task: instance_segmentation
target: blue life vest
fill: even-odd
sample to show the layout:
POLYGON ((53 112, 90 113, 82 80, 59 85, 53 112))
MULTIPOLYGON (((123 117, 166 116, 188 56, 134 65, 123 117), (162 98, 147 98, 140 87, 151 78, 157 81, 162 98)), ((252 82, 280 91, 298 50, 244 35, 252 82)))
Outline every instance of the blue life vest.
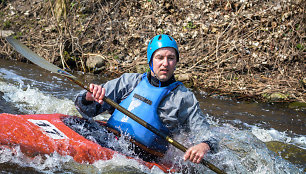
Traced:
MULTIPOLYGON (((182 82, 175 82, 165 87, 156 87, 150 84, 147 78, 147 74, 144 73, 140 82, 127 98, 120 103, 120 105, 128 110, 154 127, 158 130, 169 136, 169 131, 163 124, 157 114, 157 110, 160 103, 163 98, 172 90, 178 86, 182 82)), ((116 109, 110 118, 107 123, 108 126, 114 129, 122 132, 129 135, 133 139, 150 149, 155 150, 161 152, 165 152, 167 149, 168 142, 133 120, 116 109)))

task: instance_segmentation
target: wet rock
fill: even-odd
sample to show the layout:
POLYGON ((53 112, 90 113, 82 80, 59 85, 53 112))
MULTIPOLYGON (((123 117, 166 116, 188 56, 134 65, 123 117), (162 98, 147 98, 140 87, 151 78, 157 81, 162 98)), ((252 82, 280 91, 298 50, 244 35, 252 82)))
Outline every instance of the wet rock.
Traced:
POLYGON ((4 37, 2 38, 7 37, 15 33, 16 32, 14 32, 10 30, 0 30, 0 38, 4 37))
POLYGON ((288 99, 288 96, 284 94, 280 93, 272 93, 269 98, 271 101, 275 101, 284 100, 288 99))
POLYGON ((295 164, 305 165, 306 163, 306 150, 290 144, 286 144, 281 142, 275 141, 269 141, 271 142, 266 142, 267 147, 272 151, 280 155, 285 159, 295 164))
POLYGON ((86 62, 86 66, 89 68, 101 68, 104 64, 105 66, 105 58, 100 55, 92 55, 94 56, 89 56, 86 62))
POLYGON ((263 99, 264 98, 266 99, 264 100, 271 101, 284 101, 288 100, 288 95, 283 94, 278 92, 270 94, 266 94, 268 93, 262 94, 263 99))
POLYGON ((186 81, 190 81, 192 76, 191 74, 187 73, 185 74, 181 74, 175 75, 175 78, 179 81, 183 81, 181 82, 186 81))
POLYGON ((288 107, 294 109, 299 109, 306 110, 306 103, 300 102, 294 102, 290 103, 288 107))

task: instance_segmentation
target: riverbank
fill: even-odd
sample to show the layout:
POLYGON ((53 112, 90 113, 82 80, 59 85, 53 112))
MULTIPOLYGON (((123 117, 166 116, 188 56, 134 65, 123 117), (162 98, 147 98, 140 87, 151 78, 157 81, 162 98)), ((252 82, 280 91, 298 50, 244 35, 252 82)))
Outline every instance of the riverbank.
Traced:
MULTIPOLYGON (((147 43, 154 35, 164 33, 172 36, 178 41, 181 58, 176 72, 178 80, 182 81, 189 87, 198 89, 212 95, 217 94, 239 100, 252 100, 270 102, 298 102, 305 103, 306 97, 305 55, 306 51, 305 38, 305 1, 272 1, 254 0, 240 1, 236 0, 224 1, 212 0, 204 3, 197 0, 185 1, 146 0, 142 1, 71 1, 67 0, 10 2, 4 0, 0 2, 0 31, 13 31, 17 38, 27 45, 35 52, 57 65, 68 70, 105 75, 116 77, 125 72, 143 72, 147 70, 146 59, 146 49, 147 43)), ((26 61, 22 56, 14 51, 3 38, 0 38, 0 58, 22 61, 26 61)))

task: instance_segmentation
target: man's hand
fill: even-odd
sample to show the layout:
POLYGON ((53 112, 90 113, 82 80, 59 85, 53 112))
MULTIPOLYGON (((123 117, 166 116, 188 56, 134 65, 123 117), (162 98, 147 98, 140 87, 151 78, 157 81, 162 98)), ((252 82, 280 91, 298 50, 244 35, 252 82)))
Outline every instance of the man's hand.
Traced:
POLYGON ((204 156, 210 149, 208 145, 209 144, 203 143, 199 143, 201 144, 198 144, 189 148, 185 153, 184 158, 185 162, 187 160, 189 160, 194 163, 200 163, 204 156))
POLYGON ((92 92, 87 92, 86 96, 86 100, 89 101, 95 101, 101 104, 103 103, 103 99, 105 95, 105 88, 102 88, 102 86, 94 84, 90 84, 90 91, 92 92))

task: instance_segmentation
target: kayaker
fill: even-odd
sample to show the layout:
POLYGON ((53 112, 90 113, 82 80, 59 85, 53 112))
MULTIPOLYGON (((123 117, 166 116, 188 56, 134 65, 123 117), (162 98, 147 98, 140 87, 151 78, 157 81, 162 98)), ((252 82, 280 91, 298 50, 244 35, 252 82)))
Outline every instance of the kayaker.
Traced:
POLYGON ((198 102, 194 94, 181 83, 175 80, 174 73, 177 64, 180 58, 177 43, 171 36, 163 34, 154 37, 149 41, 147 49, 147 59, 150 69, 148 73, 141 74, 137 73, 125 73, 120 77, 101 85, 94 84, 90 84, 90 92, 84 92, 77 96, 75 103, 78 110, 84 113, 89 117, 93 117, 105 111, 109 111, 112 115, 108 121, 107 125, 116 130, 126 133, 145 146, 158 152, 165 153, 168 147, 168 143, 123 114, 113 108, 102 100, 104 96, 106 96, 118 103, 159 130, 167 134, 173 135, 178 134, 182 130, 188 131, 194 138, 194 145, 188 149, 184 156, 184 160, 189 160, 195 163, 200 163, 201 160, 208 151, 215 152, 217 149, 217 141, 210 132, 210 126, 207 121, 205 116, 201 110, 198 102))

